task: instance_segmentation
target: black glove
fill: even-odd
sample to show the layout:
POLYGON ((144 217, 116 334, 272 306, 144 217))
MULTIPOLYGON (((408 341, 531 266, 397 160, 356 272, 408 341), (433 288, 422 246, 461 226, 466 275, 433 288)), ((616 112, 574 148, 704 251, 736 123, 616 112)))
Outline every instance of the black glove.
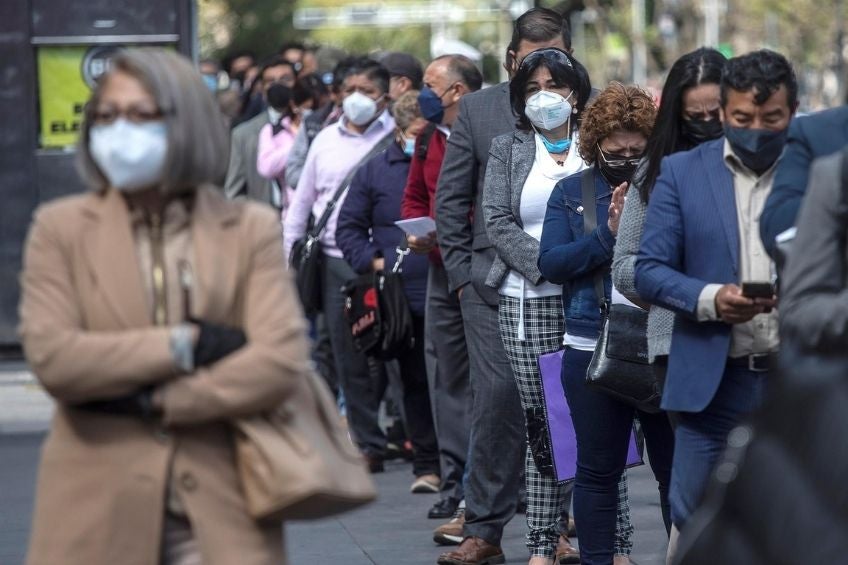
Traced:
POLYGON ((112 399, 92 401, 80 404, 74 406, 74 408, 86 411, 117 415, 137 416, 146 419, 150 419, 155 416, 158 416, 158 411, 154 409, 152 400, 153 392, 153 387, 148 387, 136 393, 112 399))
POLYGON ((211 365, 239 349, 247 343, 246 336, 242 330, 235 328, 218 325, 197 319, 190 319, 189 322, 196 324, 199 329, 198 338, 194 348, 194 362, 196 367, 211 365))

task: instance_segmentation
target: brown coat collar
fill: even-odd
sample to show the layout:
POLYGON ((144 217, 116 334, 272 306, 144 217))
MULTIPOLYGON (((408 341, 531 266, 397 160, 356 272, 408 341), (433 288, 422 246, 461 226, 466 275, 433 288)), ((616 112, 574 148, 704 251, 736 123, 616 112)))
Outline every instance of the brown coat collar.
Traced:
MULTIPOLYGON (((150 318, 132 233, 128 206, 118 191, 110 190, 103 194, 93 194, 85 202, 82 213, 90 221, 83 234, 87 260, 91 270, 113 312, 125 327, 142 327, 150 325, 150 318)), ((220 319, 227 314, 216 311, 216 305, 231 303, 218 293, 235 289, 239 263, 237 237, 229 228, 237 225, 242 206, 228 201, 214 189, 200 188, 197 193, 192 214, 192 240, 194 248, 194 315, 220 319)))

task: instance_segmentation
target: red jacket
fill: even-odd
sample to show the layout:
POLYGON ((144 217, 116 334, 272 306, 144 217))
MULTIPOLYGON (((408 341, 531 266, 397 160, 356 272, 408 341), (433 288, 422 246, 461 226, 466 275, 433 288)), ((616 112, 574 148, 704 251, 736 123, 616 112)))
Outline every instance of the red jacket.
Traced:
MULTIPOLYGON (((420 159, 417 154, 413 156, 401 206, 401 218, 410 219, 427 216, 435 219, 435 194, 440 172, 446 149, 447 135, 438 129, 434 129, 430 138, 425 159, 420 159)), ((436 247, 430 254, 430 259, 434 264, 442 265, 440 251, 436 247)), ((416 139, 416 145, 420 144, 423 134, 416 139)))

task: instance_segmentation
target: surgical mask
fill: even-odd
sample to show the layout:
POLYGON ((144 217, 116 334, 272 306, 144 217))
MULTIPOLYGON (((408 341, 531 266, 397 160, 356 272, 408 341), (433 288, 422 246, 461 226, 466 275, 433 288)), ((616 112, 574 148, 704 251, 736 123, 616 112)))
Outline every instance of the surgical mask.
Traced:
POLYGON ((403 150, 405 155, 409 157, 413 157, 415 150, 415 138, 404 138, 404 145, 403 150))
POLYGON ((683 119, 682 124, 682 130, 684 137, 694 145, 698 145, 707 141, 717 139, 724 134, 722 123, 717 119, 706 120, 696 119, 683 119))
POLYGON ((564 124, 568 120, 572 113, 572 106, 567 99, 557 93, 549 91, 541 90, 527 99, 525 107, 525 114, 532 124, 541 129, 549 131, 564 124))
POLYGON ((209 90, 214 93, 218 91, 218 80, 217 75, 213 74, 203 74, 202 77, 203 81, 209 90))
MULTIPOLYGON (((426 86, 421 89, 418 99, 421 115, 427 120, 438 125, 442 124, 446 107, 444 105, 439 95, 434 90, 426 86)), ((447 92, 454 85, 452 85, 444 92, 447 92)))
POLYGON ((548 152, 553 153, 562 153, 566 151, 570 148, 572 141, 569 137, 551 142, 542 134, 537 132, 537 134, 541 140, 548 152))
POLYGON ((92 158, 112 186, 121 191, 130 192, 152 186, 161 180, 168 149, 167 127, 164 121, 159 121, 137 124, 121 118, 110 124, 93 126, 90 131, 89 148, 92 158))
POLYGON ((359 92, 354 92, 346 97, 343 101, 343 111, 346 118, 355 125, 359 126, 363 126, 367 124, 374 118, 377 113, 377 104, 375 100, 359 92))
POLYGON ((725 125, 725 136, 735 154, 746 167, 759 175, 772 166, 782 153, 787 140, 787 129, 779 130, 755 129, 735 127, 725 125))
POLYGON ((629 157, 605 152, 599 149, 599 157, 597 164, 602 175, 609 183, 612 187, 616 187, 625 182, 630 182, 641 158, 641 155, 629 157))

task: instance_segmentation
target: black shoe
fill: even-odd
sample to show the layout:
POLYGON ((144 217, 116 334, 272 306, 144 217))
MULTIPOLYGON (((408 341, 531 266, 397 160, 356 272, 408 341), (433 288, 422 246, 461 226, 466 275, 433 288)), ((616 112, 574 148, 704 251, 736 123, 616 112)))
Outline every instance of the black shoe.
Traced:
POLYGON ((460 501, 453 497, 449 497, 440 500, 434 504, 428 512, 428 519, 444 519, 453 517, 460 501))
POLYGON ((385 469, 384 466, 383 458, 380 456, 369 454, 363 454, 369 469, 369 471, 371 474, 384 472, 385 469))

